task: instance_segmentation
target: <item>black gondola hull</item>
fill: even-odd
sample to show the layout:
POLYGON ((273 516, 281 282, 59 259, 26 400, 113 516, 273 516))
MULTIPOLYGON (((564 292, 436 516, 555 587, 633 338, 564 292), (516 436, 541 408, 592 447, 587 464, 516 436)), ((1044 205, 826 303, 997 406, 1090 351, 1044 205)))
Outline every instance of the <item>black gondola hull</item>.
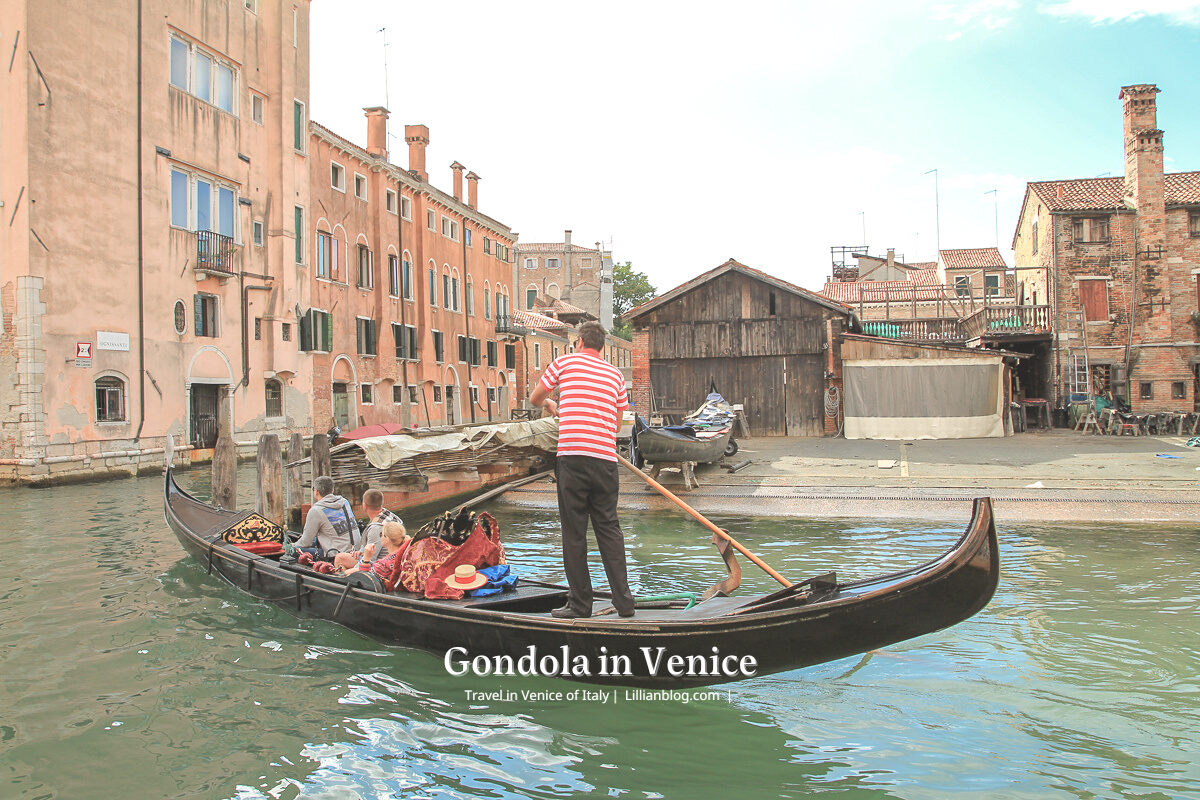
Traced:
POLYGON ((165 495, 165 518, 186 550, 211 574, 299 616, 331 620, 377 639, 448 656, 447 669, 456 672, 479 656, 494 673, 497 656, 502 672, 528 666, 531 649, 536 672, 591 682, 662 689, 723 683, 748 677, 742 658, 753 658, 752 675, 767 675, 851 656, 940 630, 965 620, 984 607, 995 592, 999 575, 999 557, 990 499, 976 499, 971 525, 953 549, 928 564, 878 579, 842 584, 822 596, 784 598, 760 609, 763 598, 721 599, 728 611, 706 615, 704 603, 690 610, 638 615, 629 621, 610 616, 579 620, 555 620, 546 612, 564 603, 565 592, 545 591, 482 603, 428 600, 405 594, 383 594, 248 553, 221 541, 219 533, 235 515, 197 501, 178 488, 168 471, 165 495))

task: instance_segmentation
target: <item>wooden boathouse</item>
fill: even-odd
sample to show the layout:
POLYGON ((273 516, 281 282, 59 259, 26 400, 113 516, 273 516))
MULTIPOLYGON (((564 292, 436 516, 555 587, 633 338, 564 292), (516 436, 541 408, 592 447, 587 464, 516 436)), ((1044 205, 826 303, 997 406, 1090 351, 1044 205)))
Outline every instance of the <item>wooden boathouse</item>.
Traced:
POLYGON ((840 373, 837 357, 839 335, 849 327, 852 312, 849 307, 732 260, 630 310, 622 318, 634 327, 633 398, 639 413, 682 414, 699 407, 712 386, 730 402, 743 405, 752 436, 822 436, 836 431, 836 421, 827 429, 824 399, 826 389, 840 373))

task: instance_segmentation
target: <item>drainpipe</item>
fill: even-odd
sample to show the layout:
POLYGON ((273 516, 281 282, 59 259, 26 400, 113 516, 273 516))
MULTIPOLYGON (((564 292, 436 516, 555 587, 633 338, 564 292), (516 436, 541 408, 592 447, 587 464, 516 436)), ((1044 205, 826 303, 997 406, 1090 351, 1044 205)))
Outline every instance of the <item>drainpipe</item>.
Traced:
POLYGON ((1057 261, 1059 214, 1050 214, 1052 241, 1051 255, 1053 278, 1054 354, 1054 370, 1053 381, 1056 394, 1055 401, 1059 399, 1057 395, 1060 389, 1061 363, 1061 342, 1060 338, 1061 328, 1059 290, 1059 277, 1057 261))
MULTIPOLYGON (((406 320, 406 301, 404 280, 403 235, 403 184, 397 177, 397 221, 398 261, 400 285, 400 312, 402 331, 404 337, 406 353, 409 342, 406 320)), ((403 397, 403 404, 401 408, 401 421, 409 415, 408 391, 407 358, 401 361, 402 379, 404 384, 403 397)), ((415 267, 412 272, 414 295, 415 297, 415 267)), ((422 385, 421 390, 423 395, 424 390, 422 385)), ((407 353, 410 358, 412 353, 407 353)))
POLYGON ((142 63, 142 0, 137 0, 137 95, 136 99, 137 195, 138 202, 137 217, 138 260, 137 287, 138 297, 139 425, 133 441, 139 442, 145 422, 145 337, 144 314, 144 256, 143 233, 143 144, 142 97, 143 92, 142 63))
POLYGON ((248 291, 253 290, 271 291, 273 287, 262 285, 244 285, 244 278, 245 274, 241 273, 238 280, 241 285, 241 299, 242 303, 241 326, 242 352, 242 379, 240 384, 243 388, 249 385, 249 342, 248 319, 248 291))
POLYGON ((463 224, 460 233, 462 248, 464 298, 463 309, 465 325, 468 340, 467 367, 468 372, 467 395, 468 404, 470 408, 472 425, 476 422, 475 411, 476 402, 471 399, 471 385, 473 380, 469 349, 470 329, 470 315, 467 311, 465 300, 467 269, 466 226, 466 216, 463 214, 463 224))

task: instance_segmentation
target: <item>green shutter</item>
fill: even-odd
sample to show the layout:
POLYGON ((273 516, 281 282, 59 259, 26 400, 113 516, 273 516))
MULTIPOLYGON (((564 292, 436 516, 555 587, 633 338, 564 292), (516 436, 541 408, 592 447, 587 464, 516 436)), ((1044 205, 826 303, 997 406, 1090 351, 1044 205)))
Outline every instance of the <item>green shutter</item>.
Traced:
POLYGON ((322 312, 323 324, 324 340, 320 349, 327 351, 332 351, 333 325, 332 316, 330 313, 322 312))
POLYGON ((304 211, 302 207, 296 205, 295 210, 295 263, 303 263, 304 259, 304 211))
POLYGON ((416 326, 407 326, 409 345, 408 358, 417 358, 417 347, 416 326))
POLYGON ((194 334, 198 336, 206 335, 205 326, 204 303, 203 298, 199 293, 194 296, 194 305, 195 317, 194 334))
POLYGON ((312 311, 310 311, 301 316, 299 324, 300 329, 299 342, 300 351, 310 351, 315 349, 313 345, 312 311))
POLYGON ((303 151, 304 137, 304 118, 303 105, 298 101, 294 101, 294 150, 303 151))

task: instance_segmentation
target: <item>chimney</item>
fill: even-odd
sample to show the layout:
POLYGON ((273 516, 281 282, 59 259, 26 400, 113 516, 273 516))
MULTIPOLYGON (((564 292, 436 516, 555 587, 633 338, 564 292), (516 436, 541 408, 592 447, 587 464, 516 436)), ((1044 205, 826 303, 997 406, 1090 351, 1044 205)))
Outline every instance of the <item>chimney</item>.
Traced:
POLYGON ((1124 107, 1125 195, 1139 214, 1139 221, 1143 221, 1143 214, 1165 216, 1163 181, 1163 132, 1157 128, 1155 95, 1160 91, 1155 85, 1144 84, 1123 87, 1119 95, 1124 107))
POLYGON ((405 125, 405 140, 409 146, 409 171, 421 181, 428 182, 428 176, 425 166, 425 149, 429 142, 429 130, 427 126, 421 125, 405 125))
POLYGON ((572 243, 572 230, 565 230, 564 235, 564 240, 566 248, 570 248, 572 243))
POLYGON ((895 267, 895 253, 894 248, 887 248, 887 267, 895 267))
POLYGON ((387 160, 387 120, 389 116, 388 109, 381 107, 363 108, 367 118, 367 150, 369 154, 387 160))
POLYGON ((473 172, 470 172, 465 176, 468 183, 468 196, 467 205, 476 210, 478 206, 478 183, 481 177, 473 172))
POLYGON ((461 202, 463 198, 463 171, 466 167, 460 163, 456 161, 449 166, 454 171, 453 180, 453 195, 456 200, 461 202))

